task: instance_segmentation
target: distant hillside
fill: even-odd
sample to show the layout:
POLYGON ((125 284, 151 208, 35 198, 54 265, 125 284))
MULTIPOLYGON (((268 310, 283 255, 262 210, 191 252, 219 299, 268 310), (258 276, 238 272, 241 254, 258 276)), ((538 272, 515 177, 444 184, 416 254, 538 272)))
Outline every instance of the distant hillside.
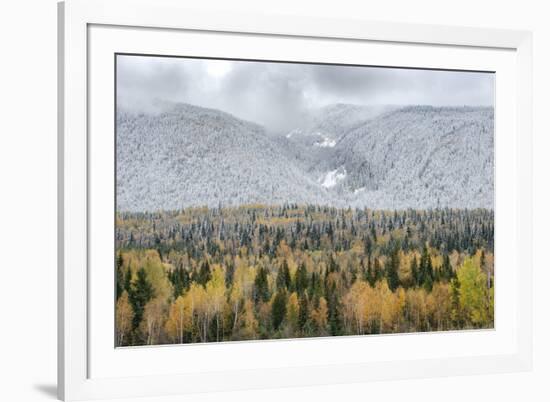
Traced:
POLYGON ((493 142, 494 121, 493 108, 437 108, 425 106, 412 106, 386 113, 353 130, 342 137, 336 148, 332 167, 346 170, 348 176, 341 184, 356 195, 354 204, 368 203, 374 207, 386 207, 390 205, 396 208, 415 206, 422 208, 444 206, 493 208, 494 165, 493 142))
POLYGON ((300 128, 278 136, 267 135, 263 127, 236 118, 224 112, 183 104, 173 104, 162 113, 137 114, 122 110, 117 115, 117 209, 125 211, 149 211, 201 205, 236 205, 246 203, 280 204, 286 202, 309 203, 389 209, 443 207, 493 207, 493 108, 436 108, 427 106, 395 107, 372 107, 338 104, 314 112, 300 128))
POLYGON ((299 127, 286 134, 286 138, 319 148, 333 148, 342 136, 352 129, 367 121, 372 119, 385 112, 395 109, 395 106, 364 106, 339 103, 323 107, 313 111, 305 120, 303 127, 299 127))
POLYGON ((151 211, 163 209, 177 209, 192 205, 236 205, 244 203, 280 204, 290 199, 301 203, 311 202, 326 203, 328 199, 318 192, 318 184, 295 166, 281 151, 279 146, 266 135, 263 128, 252 123, 240 120, 226 113, 179 103, 166 112, 157 114, 135 114, 120 110, 117 117, 117 206, 120 211, 151 211))
POLYGON ((283 148, 285 145, 290 154, 297 154, 302 166, 307 172, 316 174, 327 170, 332 164, 332 157, 334 153, 334 149, 342 137, 352 130, 387 111, 394 110, 396 106, 366 106, 338 103, 313 110, 310 115, 305 117, 302 125, 284 134, 286 141, 281 141, 283 148))

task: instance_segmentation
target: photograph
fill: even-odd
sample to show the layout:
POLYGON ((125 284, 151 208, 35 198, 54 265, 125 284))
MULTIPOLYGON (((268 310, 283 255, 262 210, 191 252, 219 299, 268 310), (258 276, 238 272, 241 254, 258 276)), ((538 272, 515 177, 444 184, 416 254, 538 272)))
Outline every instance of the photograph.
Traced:
POLYGON ((544 3, 465 0, 455 4, 433 0, 384 2, 293 0, 28 0, 4 2, 0 97, 4 102, 0 151, 2 218, 1 301, 0 402, 102 401, 107 402, 426 402, 507 401, 550 402, 550 212, 550 119, 547 115, 550 81, 550 27, 544 3))
POLYGON ((113 275, 114 279, 115 347, 124 347, 286 339, 482 330, 494 330, 495 257, 494 252, 494 128, 495 72, 255 60, 225 59, 116 53, 115 58, 115 215, 113 275))

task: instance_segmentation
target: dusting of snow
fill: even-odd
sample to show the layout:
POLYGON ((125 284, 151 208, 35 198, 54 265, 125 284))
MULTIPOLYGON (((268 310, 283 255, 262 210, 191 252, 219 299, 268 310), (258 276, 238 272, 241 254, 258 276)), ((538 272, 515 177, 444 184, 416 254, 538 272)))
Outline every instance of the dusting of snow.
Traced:
POLYGON ((327 137, 324 137, 323 141, 321 142, 318 141, 314 143, 314 146, 325 148, 328 147, 332 148, 335 147, 336 143, 336 140, 331 139, 327 137))
POLYGON ((290 138, 296 135, 300 135, 302 134, 302 130, 298 129, 295 129, 286 134, 286 138, 290 138))
POLYGON ((319 180, 320 183, 323 187, 328 188, 334 187, 339 182, 346 178, 347 174, 345 167, 342 166, 334 170, 330 171, 319 180))
POLYGON ((321 113, 315 123, 304 122, 303 126, 279 136, 269 136, 264 128, 217 110, 169 102, 162 105, 162 111, 137 113, 121 109, 117 110, 117 208, 121 211, 153 211, 201 205, 217 207, 222 200, 225 206, 252 203, 279 204, 283 202, 389 209, 451 207, 462 208, 493 208, 494 168, 494 108, 474 107, 434 107, 421 105, 396 108, 372 117, 368 109, 346 105, 336 105, 330 108, 335 113, 321 113))

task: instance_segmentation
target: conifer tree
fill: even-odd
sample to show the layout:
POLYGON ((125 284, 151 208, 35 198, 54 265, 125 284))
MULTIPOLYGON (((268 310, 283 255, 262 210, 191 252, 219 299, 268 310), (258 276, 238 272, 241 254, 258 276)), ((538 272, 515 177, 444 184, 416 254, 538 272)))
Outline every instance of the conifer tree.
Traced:
POLYGON ((287 262, 285 258, 281 267, 278 272, 276 280, 276 284, 278 289, 280 290, 284 288, 285 288, 290 291, 291 285, 291 279, 289 267, 287 262))
POLYGON ((307 296, 304 292, 300 297, 299 302, 299 319, 298 321, 299 325, 299 329, 303 332, 306 327, 310 314, 309 308, 309 304, 307 296))
POLYGON ((399 285, 398 269, 399 265, 399 259, 398 250, 396 246, 391 253, 390 257, 386 260, 386 267, 385 269, 388 285, 392 292, 396 290, 399 285))
POLYGON ((330 330, 331 335, 340 335, 342 331, 341 305, 336 291, 336 287, 334 283, 329 287, 330 291, 328 295, 328 318, 330 330))
POLYGON ((123 289, 129 293, 131 292, 132 272, 131 268, 129 267, 127 267, 124 277, 124 282, 123 289))
POLYGON ((133 329, 137 328, 142 320, 145 306, 154 296, 154 291, 152 286, 147 277, 145 269, 143 267, 138 270, 136 281, 132 283, 130 294, 129 293, 130 302, 132 306, 134 314, 133 321, 133 329))
POLYGON ((267 270, 263 267, 259 267, 257 271, 254 283, 255 290, 254 294, 255 300, 254 300, 257 305, 260 302, 267 302, 269 299, 269 292, 267 274, 267 270))
POLYGON ((420 283, 419 273, 417 259, 416 260, 416 255, 414 255, 410 265, 411 275, 413 282, 413 286, 418 286, 420 283))
POLYGON ((383 272, 381 267, 380 262, 378 258, 375 258, 374 261, 374 283, 375 283, 382 279, 383 275, 383 272))
POLYGON ((286 292, 283 288, 276 293, 276 294, 272 304, 272 322, 274 330, 278 330, 282 323, 285 317, 286 313, 286 309, 287 299, 286 292))
POLYGON ((122 265, 118 265, 118 263, 117 262, 116 273, 116 299, 118 300, 124 290, 124 274, 122 269, 122 265))
POLYGON ((375 274, 373 270, 372 263, 370 257, 367 256, 368 262, 367 261, 366 279, 372 288, 372 285, 373 287, 376 280, 375 274))
POLYGON ((225 281, 228 286, 230 286, 233 284, 233 280, 235 269, 235 267, 233 263, 231 262, 227 264, 226 269, 225 277, 225 281))
POLYGON ((448 254, 445 254, 443 261, 442 271, 442 275, 443 279, 447 281, 451 280, 453 276, 453 272, 449 256, 448 254))
POLYGON ((200 284, 204 287, 206 284, 211 278, 211 272, 209 263, 206 259, 201 265, 196 282, 200 284))
POLYGON ((295 284, 295 288, 298 294, 298 295, 302 295, 306 290, 308 286, 308 276, 306 267, 304 263, 301 263, 296 273, 295 284))

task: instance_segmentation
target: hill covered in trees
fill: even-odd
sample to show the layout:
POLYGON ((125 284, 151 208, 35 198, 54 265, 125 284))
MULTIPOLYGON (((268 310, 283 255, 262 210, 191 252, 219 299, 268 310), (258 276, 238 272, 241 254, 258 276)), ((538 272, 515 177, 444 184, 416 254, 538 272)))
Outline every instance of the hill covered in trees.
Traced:
POLYGON ((493 208, 494 165, 493 148, 494 108, 470 107, 392 106, 374 107, 340 104, 327 106, 306 116, 302 125, 287 133, 269 133, 259 125, 239 119, 222 111, 184 104, 166 104, 163 110, 152 113, 137 113, 117 109, 117 211, 150 212, 202 206, 217 207, 220 201, 229 206, 256 203, 281 206, 284 202, 379 209, 472 208, 493 208))
POLYGON ((313 179, 303 174, 299 168, 281 153, 278 144, 265 135, 264 129, 255 124, 241 120, 221 111, 177 103, 164 112, 156 114, 135 114, 121 110, 117 112, 117 210, 122 211, 155 211, 202 205, 217 206, 220 201, 233 205, 269 201, 274 204, 281 204, 290 199, 303 203, 327 201, 324 194, 316 192, 318 185, 313 179))
POLYGON ((284 204, 279 206, 243 205, 238 207, 194 208, 155 213, 118 213, 116 225, 116 295, 116 342, 117 346, 328 336, 411 332, 493 327, 493 211, 484 209, 445 209, 388 211, 332 207, 315 205, 284 204))

